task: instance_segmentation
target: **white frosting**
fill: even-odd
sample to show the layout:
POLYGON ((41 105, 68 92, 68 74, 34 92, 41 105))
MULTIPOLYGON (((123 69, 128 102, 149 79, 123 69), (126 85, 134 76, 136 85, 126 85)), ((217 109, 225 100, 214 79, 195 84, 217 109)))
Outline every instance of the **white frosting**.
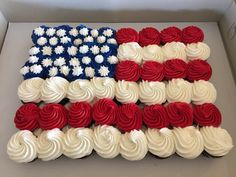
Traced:
POLYGON ((37 56, 30 56, 28 60, 30 63, 37 63, 39 59, 37 56))
POLYGON ((108 45, 103 45, 101 48, 101 53, 105 53, 109 52, 110 49, 108 45))
POLYGON ((166 94, 167 100, 169 103, 174 102, 179 102, 177 101, 189 103, 191 102, 192 90, 192 84, 189 82, 182 79, 171 79, 173 80, 169 81, 166 87, 166 94))
POLYGON ((75 39, 73 43, 75 43, 73 44, 77 46, 83 43, 82 39, 78 38, 76 39, 75 39))
POLYGON ((78 51, 77 47, 73 46, 69 47, 68 47, 67 51, 69 55, 74 56, 77 54, 77 49, 78 51))
POLYGON ((100 64, 101 63, 104 61, 104 57, 101 55, 96 55, 95 57, 95 61, 100 64))
POLYGON ((162 82, 157 82, 159 81, 153 82, 143 81, 139 83, 139 98, 141 102, 147 105, 160 104, 164 103, 166 101, 166 97, 165 84, 162 82))
POLYGON ((123 81, 118 81, 116 87, 116 98, 119 102, 124 103, 136 103, 138 101, 139 97, 139 88, 137 83, 135 82, 127 81, 121 80, 123 81))
POLYGON ((49 39, 49 44, 53 46, 57 45, 58 43, 58 38, 54 37, 53 37, 49 39))
POLYGON ((80 66, 76 66, 78 67, 74 67, 72 70, 72 72, 73 70, 72 75, 77 76, 81 75, 82 73, 83 75, 83 71, 84 69, 80 66))
POLYGON ((41 36, 45 33, 44 28, 43 28, 39 26, 40 27, 38 27, 34 29, 34 33, 39 36, 41 36))
POLYGON ((91 58, 86 56, 82 58, 82 63, 86 64, 86 65, 90 64, 91 60, 91 58))
POLYGON ((78 30, 76 28, 72 28, 69 32, 70 35, 74 37, 76 37, 78 34, 78 30))
POLYGON ((128 59, 140 64, 142 61, 142 47, 136 42, 128 42, 130 43, 126 43, 119 45, 117 57, 118 57, 120 61, 126 60, 128 59))
POLYGON ((84 42, 93 42, 94 40, 92 36, 88 36, 84 38, 84 42))
POLYGON ((70 59, 69 64, 72 66, 79 66, 80 64, 80 62, 78 58, 74 57, 70 59))
POLYGON ((41 65, 33 64, 35 65, 33 65, 30 67, 30 71, 35 74, 38 74, 42 72, 42 70, 43 70, 41 65))
POLYGON ((147 140, 145 134, 140 130, 133 130, 130 132, 126 132, 126 133, 121 135, 120 146, 120 153, 122 157, 128 160, 132 161, 139 160, 143 159, 148 151, 147 140))
POLYGON ((156 61, 162 63, 164 59, 163 53, 161 47, 160 47, 157 45, 149 45, 145 47, 144 46, 142 50, 143 52, 143 61, 147 61, 151 60, 156 61))
POLYGON ((103 31, 103 35, 109 37, 111 37, 113 35, 113 31, 111 29, 107 29, 103 31))
POLYGON ((87 36, 89 31, 88 28, 84 27, 80 29, 79 32, 81 35, 86 36, 87 36))
POLYGON ((215 88, 213 84, 207 81, 201 80, 197 81, 194 81, 192 88, 192 102, 197 105, 200 105, 206 103, 214 103, 216 99, 217 95, 217 93, 215 88))
POLYGON ((63 29, 59 29, 60 30, 57 30, 56 34, 58 35, 56 36, 62 37, 66 35, 66 31, 63 29))
POLYGON ((100 49, 97 45, 93 45, 90 49, 93 54, 95 55, 99 54, 100 50, 100 49))
POLYGON ((197 157, 201 154, 204 149, 204 145, 203 138, 199 130, 197 129, 193 126, 187 126, 189 127, 181 128, 174 128, 173 133, 175 136, 175 141, 176 153, 181 156, 188 159, 193 159, 197 157))
POLYGON ((105 125, 99 126, 101 125, 94 127, 94 148, 98 155, 99 155, 104 158, 113 158, 117 156, 119 154, 120 150, 120 140, 121 134, 119 131, 119 130, 112 126, 105 125))
POLYGON ((12 136, 8 142, 7 147, 7 153, 10 159, 15 161, 19 163, 25 163, 30 162, 36 158, 37 157, 37 153, 36 138, 33 134, 33 133, 27 130, 22 130, 24 131, 19 131, 12 136))
POLYGON ((38 156, 38 158, 44 161, 54 160, 61 156, 63 152, 63 144, 64 134, 60 129, 56 128, 55 129, 44 131, 40 134, 37 140, 38 156))
POLYGON ((61 66, 60 69, 60 73, 61 73, 65 76, 67 76, 69 74, 70 68, 68 66, 64 65, 65 66, 61 66))
POLYGON ((107 43, 112 44, 117 44, 117 43, 116 39, 112 38, 109 38, 107 41, 107 43))
POLYGON ((39 47, 31 47, 29 51, 29 55, 35 55, 39 53, 40 51, 39 47))
POLYGON ((29 67, 27 66, 23 66, 20 70, 20 74, 24 75, 28 73, 29 73, 29 67))
POLYGON ((206 151, 213 156, 223 156, 229 153, 229 152, 233 147, 233 142, 231 137, 229 133, 224 129, 220 127, 216 128, 217 127, 208 126, 200 128, 200 131, 203 137, 204 141, 204 145, 205 151, 206 151))
POLYGON ((91 34, 93 37, 97 37, 98 35, 99 34, 97 29, 93 29, 92 31, 91 29, 91 34))
POLYGON ((95 74, 95 70, 91 67, 86 67, 85 70, 85 75, 90 78, 94 77, 95 74))
POLYGON ((66 64, 65 59, 64 57, 60 57, 58 58, 54 61, 54 65, 57 66, 61 66, 66 64))
POLYGON ((110 72, 108 68, 108 67, 102 65, 102 67, 101 65, 98 71, 98 72, 100 75, 100 76, 104 77, 108 76, 109 72, 110 72))
POLYGON ((71 39, 69 37, 65 36, 60 39, 60 40, 62 44, 68 44, 66 43, 71 42, 71 39))
POLYGON ((94 145, 93 140, 93 132, 91 129, 87 128, 72 128, 68 129, 63 140, 64 155, 70 158, 75 159, 84 157, 89 155, 92 153, 94 145))
POLYGON ((50 58, 46 58, 44 59, 43 59, 41 63, 43 66, 43 67, 47 67, 52 66, 52 62, 53 63, 51 59, 50 58))
POLYGON ((49 76, 52 77, 56 76, 58 73, 58 68, 56 67, 51 67, 49 70, 49 76))
POLYGON ((100 43, 104 43, 106 41, 106 37, 104 36, 98 36, 97 38, 97 42, 100 43))
POLYGON ((89 47, 86 45, 81 46, 79 48, 79 52, 83 54, 85 54, 89 51, 89 47))
POLYGON ((210 57, 210 47, 206 44, 202 42, 197 42, 199 43, 195 43, 187 44, 186 49, 186 53, 189 60, 198 59, 206 60, 207 59, 210 57))
POLYGON ((52 78, 47 78, 42 85, 41 90, 41 100, 42 100, 47 103, 58 103, 64 98, 65 98, 69 84, 69 82, 65 79, 61 77, 50 77, 52 78))
POLYGON ((17 94, 18 94, 19 99, 23 101, 24 102, 33 102, 37 103, 41 101, 41 87, 44 81, 44 80, 38 77, 36 77, 29 79, 25 80, 19 85, 17 94))
POLYGON ((49 57, 52 53, 52 48, 48 46, 44 46, 42 50, 43 55, 49 55, 49 57))
POLYGON ((64 51, 64 47, 62 46, 57 46, 54 50, 56 54, 62 54, 64 51))
POLYGON ((50 37, 54 35, 56 31, 54 28, 49 28, 49 30, 48 28, 46 32, 47 36, 49 36, 50 37))
POLYGON ((147 139, 149 151, 153 154, 158 156, 164 158, 168 157, 175 153, 175 146, 174 135, 170 129, 166 128, 158 129, 154 129, 148 128, 145 133, 147 139))
POLYGON ((70 102, 83 102, 81 101, 91 102, 93 101, 95 94, 94 96, 94 91, 92 86, 89 80, 85 80, 79 79, 70 83, 68 88, 67 95, 67 96, 70 100, 70 102))
POLYGON ((184 44, 180 42, 172 42, 170 43, 166 43, 162 48, 163 53, 164 55, 164 59, 165 61, 171 59, 176 58, 181 59, 185 61, 186 61, 186 56, 187 58, 185 50, 186 47, 185 44, 184 44))
POLYGON ((118 62, 118 58, 116 56, 112 55, 113 56, 109 56, 107 60, 110 64, 117 64, 118 62))
POLYGON ((47 43, 47 39, 45 37, 41 37, 37 40, 37 44, 41 46, 45 45, 47 43))
POLYGON ((93 79, 91 79, 91 83, 94 90, 94 91, 96 98, 100 99, 104 98, 108 98, 113 99, 115 95, 116 82, 115 81, 113 78, 103 77, 104 78, 98 77, 93 77, 93 79))

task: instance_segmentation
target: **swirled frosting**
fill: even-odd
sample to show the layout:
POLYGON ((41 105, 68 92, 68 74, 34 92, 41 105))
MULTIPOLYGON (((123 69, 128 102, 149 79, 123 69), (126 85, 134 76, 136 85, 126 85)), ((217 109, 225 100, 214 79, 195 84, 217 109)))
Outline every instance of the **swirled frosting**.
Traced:
POLYGON ((116 98, 119 102, 124 103, 136 103, 138 101, 139 97, 139 88, 137 83, 135 82, 126 81, 122 80, 123 81, 118 81, 116 85, 116 98))
POLYGON ((93 138, 94 142, 94 148, 98 155, 104 158, 113 158, 117 156, 120 152, 120 139, 121 135, 120 131, 112 126, 105 125, 99 126, 101 125, 94 127, 94 134, 93 138))
POLYGON ((188 43, 193 43, 202 42, 204 38, 204 34, 202 30, 199 27, 195 26, 188 26, 183 29, 182 30, 182 41, 187 44, 188 43))
POLYGON ((204 148, 204 145, 203 138, 199 130, 192 126, 188 126, 190 127, 180 128, 174 128, 173 133, 175 136, 175 141, 176 153, 182 157, 189 159, 193 159, 199 156, 202 152, 204 148))
POLYGON ((156 61, 162 63, 164 59, 163 53, 161 47, 160 47, 157 45, 150 45, 143 47, 142 51, 143 53, 143 61, 147 61, 151 60, 156 61))
POLYGON ((92 102, 95 96, 93 88, 90 82, 90 81, 83 79, 79 79, 70 83, 68 88, 67 97, 71 100, 69 101, 73 103, 76 102, 81 102, 85 101, 88 102, 92 102))
POLYGON ((93 138, 93 132, 91 129, 87 128, 70 128, 65 134, 63 141, 63 147, 64 151, 63 154, 68 157, 74 159, 81 158, 90 155, 92 152, 94 147, 93 138))
POLYGON ((103 77, 104 78, 100 77, 93 77, 95 78, 91 79, 91 83, 95 94, 96 98, 100 99, 104 98, 108 98, 113 99, 115 96, 115 91, 116 83, 114 79, 113 78, 103 77))
POLYGON ((61 77, 50 77, 52 78, 47 78, 42 85, 41 90, 41 98, 44 102, 49 103, 58 103, 63 99, 66 97, 67 90, 69 85, 69 82, 65 79, 61 77))
POLYGON ((180 42, 173 42, 169 43, 166 43, 162 48, 162 50, 164 54, 164 59, 165 61, 170 59, 177 58, 181 59, 185 61, 186 61, 187 56, 186 55, 186 50, 185 52, 186 47, 185 44, 184 44, 180 42))
POLYGON ((143 28, 139 33, 139 44, 143 47, 148 45, 153 44, 159 45, 161 40, 159 31, 156 28, 152 27, 145 27, 147 28, 143 28))
POLYGON ((151 153, 157 156, 164 158, 168 157, 175 153, 175 147, 174 136, 171 129, 166 128, 158 129, 154 129, 148 128, 145 133, 147 140, 148 144, 148 148, 151 153))
POLYGON ((200 58, 200 59, 205 60, 209 58, 210 56, 210 48, 207 44, 202 42, 197 42, 199 43, 195 43, 187 44, 186 49, 186 53, 189 60, 192 60, 200 58))
POLYGON ((10 159, 16 162, 21 163, 25 163, 30 162, 36 158, 37 156, 36 138, 33 134, 33 133, 27 130, 21 130, 23 131, 19 131, 12 136, 8 142, 7 147, 7 153, 10 159))
POLYGON ((61 156, 63 153, 63 140, 65 135, 64 134, 60 129, 56 128, 55 129, 44 131, 40 134, 37 140, 38 156, 38 158, 44 161, 54 160, 61 156))
POLYGON ((194 81, 194 82, 192 86, 192 102, 197 105, 200 105, 204 103, 214 103, 216 99, 217 95, 216 89, 215 88, 213 84, 207 81, 201 80, 197 81, 194 81))
POLYGON ((161 81, 164 77, 164 68, 163 64, 155 61, 148 61, 144 62, 144 63, 142 67, 142 71, 141 76, 142 80, 153 81, 161 81))
POLYGON ((19 85, 18 90, 18 95, 19 99, 23 101, 24 102, 33 102, 37 103, 41 101, 41 87, 44 81, 44 80, 38 77, 34 77, 36 78, 33 78, 25 80, 19 85))
POLYGON ((131 42, 138 42, 139 37, 138 33, 135 29, 131 28, 123 28, 119 29, 116 33, 116 39, 118 43, 119 44, 131 42))
POLYGON ((162 82, 157 82, 159 81, 153 82, 151 82, 143 81, 139 83, 139 98, 141 102, 147 105, 160 104, 164 103, 166 101, 166 97, 165 84, 162 82))
POLYGON ((120 153, 122 157, 128 160, 133 161, 139 160, 143 159, 148 151, 147 140, 145 134, 141 131, 143 130, 134 130, 128 133, 127 131, 126 133, 121 135, 120 146, 120 153))
POLYGON ((229 152, 233 147, 233 142, 231 137, 229 133, 224 129, 220 127, 216 128, 211 126, 201 127, 200 131, 203 137, 204 143, 204 148, 206 152, 213 156, 223 156, 229 153, 229 152))
POLYGON ((172 41, 180 42, 182 39, 181 40, 182 36, 182 31, 178 28, 174 26, 169 26, 171 27, 168 27, 162 30, 161 33, 161 42, 165 44, 165 43, 174 42, 172 41))
POLYGON ((173 80, 169 81, 166 87, 166 93, 167 101, 171 103, 172 102, 177 102, 177 101, 189 103, 191 102, 192 90, 192 84, 187 81, 186 81, 182 79, 171 79, 173 80))
POLYGON ((142 59, 142 47, 136 42, 128 42, 130 43, 126 43, 119 45, 119 47, 117 51, 118 53, 117 57, 118 57, 120 61, 123 61, 129 59, 127 60, 131 60, 139 64, 141 63, 142 59))

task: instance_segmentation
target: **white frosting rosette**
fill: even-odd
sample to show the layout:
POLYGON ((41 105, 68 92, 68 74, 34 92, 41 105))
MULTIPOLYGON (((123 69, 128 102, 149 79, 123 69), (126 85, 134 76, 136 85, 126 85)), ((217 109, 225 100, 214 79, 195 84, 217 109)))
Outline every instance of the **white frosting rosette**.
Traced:
POLYGON ((166 97, 165 84, 162 82, 155 81, 153 82, 143 81, 139 83, 139 98, 141 102, 147 105, 160 104, 164 103, 166 101, 166 97))
POLYGON ((203 137, 204 143, 204 147, 205 151, 209 153, 210 155, 218 157, 223 156, 229 153, 229 152, 233 147, 233 142, 231 137, 229 133, 224 129, 220 127, 207 126, 205 127, 200 128, 200 131, 203 137))
POLYGON ((162 63, 164 59, 163 52, 162 53, 162 48, 157 45, 149 45, 144 47, 143 46, 142 52, 143 50, 143 61, 151 61, 149 60, 160 62, 158 63, 162 63))
POLYGON ((192 86, 192 102, 197 105, 200 105, 206 103, 214 103, 216 101, 217 93, 215 88, 213 84, 208 81, 200 80, 198 81, 194 81, 193 85, 192 86))
POLYGON ((108 98, 113 99, 115 96, 115 91, 116 83, 114 79, 113 78, 103 77, 93 77, 95 78, 91 79, 91 84, 93 88, 96 98, 100 99, 104 98, 108 98))
POLYGON ((93 132, 91 129, 87 128, 71 128, 66 131, 64 139, 63 138, 64 155, 70 158, 75 159, 84 157, 89 155, 92 153, 94 145, 93 140, 93 132))
POLYGON ((58 103, 63 99, 66 97, 67 91, 69 84, 69 82, 65 79, 61 77, 50 77, 52 78, 47 78, 42 85, 41 90, 41 100, 42 100, 47 103, 58 103))
POLYGON ((33 102, 37 103, 41 101, 41 87, 44 81, 42 78, 36 77, 34 78, 33 78, 25 80, 19 85, 18 90, 18 95, 19 99, 26 103, 27 102, 33 102))
POLYGON ((19 131, 12 136, 8 142, 7 147, 7 153, 10 159, 16 162, 21 163, 25 163, 30 162, 36 158, 37 157, 37 153, 36 138, 33 134, 33 133, 27 130, 21 130, 23 131, 19 131))
POLYGON ((63 144, 64 134, 60 129, 56 128, 55 129, 44 131, 40 134, 37 140, 38 158, 44 161, 48 161, 57 159, 59 157, 63 154, 63 144))
POLYGON ((173 79, 169 81, 166 87, 166 94, 167 100, 169 103, 174 102, 184 102, 189 103, 191 102, 192 92, 192 84, 190 82, 186 81, 183 79, 173 79))
POLYGON ((186 57, 187 58, 185 49, 186 47, 184 43, 178 42, 169 42, 171 43, 167 43, 162 47, 162 51, 164 55, 164 59, 165 61, 170 59, 174 59, 176 58, 181 59, 185 61, 186 61, 186 57))
POLYGON ((92 102, 95 96, 93 88, 89 80, 82 79, 78 79, 70 83, 68 88, 67 95, 67 97, 71 100, 69 101, 73 103, 76 102, 81 102, 85 101, 88 102, 92 102))
POLYGON ((131 60, 139 64, 142 62, 142 57, 143 59, 142 52, 142 47, 136 42, 131 42, 127 43, 124 43, 120 45, 119 45, 117 57, 118 57, 119 61, 123 61, 129 59, 127 60, 131 60))
POLYGON ((170 129, 166 128, 158 129, 154 129, 148 128, 145 133, 147 139, 149 151, 153 154, 162 158, 165 158, 170 156, 175 153, 175 146, 174 135, 170 129))
POLYGON ((147 140, 145 135, 142 130, 133 130, 130 132, 126 132, 126 133, 121 135, 120 146, 120 153, 122 157, 128 160, 133 161, 140 160, 144 158, 148 151, 147 140))
POLYGON ((112 126, 104 125, 99 125, 95 127, 94 128, 94 137, 93 135, 94 143, 94 149, 97 153, 100 156, 104 158, 113 158, 117 156, 120 152, 120 144, 119 146, 121 134, 119 130, 112 126))
POLYGON ((197 157, 201 154, 204 149, 204 145, 203 138, 199 130, 194 127, 195 126, 187 126, 189 127, 181 128, 174 128, 173 133, 175 136, 175 141, 176 153, 182 157, 189 159, 193 159, 197 157))
POLYGON ((136 103, 138 101, 139 97, 139 88, 137 83, 135 82, 130 81, 126 81, 122 80, 123 81, 118 81, 116 87, 116 98, 119 102, 124 103, 136 103))
POLYGON ((189 60, 200 59, 205 60, 209 58, 210 56, 210 48, 207 44, 202 42, 197 42, 199 43, 193 43, 187 44, 186 49, 186 53, 189 60))

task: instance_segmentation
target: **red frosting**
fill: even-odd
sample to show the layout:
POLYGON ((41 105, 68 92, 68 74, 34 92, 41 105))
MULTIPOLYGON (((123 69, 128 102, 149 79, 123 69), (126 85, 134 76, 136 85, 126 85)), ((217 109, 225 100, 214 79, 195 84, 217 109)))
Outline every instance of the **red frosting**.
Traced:
POLYGON ((139 65, 133 61, 131 61, 125 60, 127 61, 122 61, 116 65, 116 70, 115 75, 117 80, 136 81, 135 82, 140 78, 141 74, 141 69, 139 65))
POLYGON ((152 81, 159 81, 163 80, 164 76, 164 68, 163 64, 160 63, 155 61, 147 61, 143 64, 141 77, 143 80, 152 81))
POLYGON ((193 111, 191 105, 183 102, 174 102, 176 103, 171 103, 167 105, 166 109, 168 117, 170 124, 174 127, 179 127, 183 128, 189 126, 193 124, 193 111))
POLYGON ((40 112, 40 117, 39 122, 40 128, 44 129, 45 130, 49 130, 55 128, 62 128, 67 124, 68 112, 65 107, 59 104, 55 104, 52 103, 45 105, 40 112))
POLYGON ((27 104, 22 105, 17 111, 15 115, 14 122, 16 127, 21 130, 28 130, 32 131, 37 128, 38 128, 38 122, 40 109, 35 104, 31 103, 27 103, 27 104))
POLYGON ((209 103, 204 103, 206 104, 200 105, 195 106, 193 112, 194 122, 195 122, 201 126, 212 126, 216 127, 220 126, 221 122, 222 119, 221 114, 218 108, 213 104, 209 103))
POLYGON ((77 103, 72 103, 69 110, 68 124, 72 127, 76 127, 74 128, 80 127, 84 127, 89 126, 92 120, 91 111, 92 113, 92 108, 90 104, 86 102, 75 102, 77 103))
POLYGON ((191 61, 188 63, 187 70, 187 78, 189 81, 200 80, 204 80, 208 81, 211 77, 212 73, 212 69, 210 65, 205 61, 200 59, 198 59, 196 60, 191 61))
POLYGON ((199 28, 195 26, 189 26, 185 28, 182 31, 182 41, 187 44, 188 43, 193 43, 202 42, 204 38, 204 34, 202 30, 199 28))
POLYGON ((175 27, 170 27, 163 29, 161 32, 161 41, 163 44, 171 42, 181 42, 182 38, 182 32, 179 28, 175 27))
POLYGON ((152 27, 146 27, 148 28, 143 28, 139 33, 139 44, 143 47, 148 45, 155 44, 159 45, 160 43, 160 34, 158 30, 152 27))
POLYGON ((137 130, 141 129, 142 125, 142 111, 139 107, 139 106, 133 103, 128 103, 130 104, 125 104, 121 105, 118 109, 117 116, 117 127, 123 131, 128 132, 135 129, 137 130))
POLYGON ((116 120, 116 115, 118 108, 118 107, 114 101, 110 99, 104 98, 106 99, 101 99, 96 102, 93 107, 92 116, 96 123, 96 124, 100 124, 102 125, 106 124, 107 125, 111 125, 115 124, 116 120))
POLYGON ((186 76, 186 72, 187 66, 186 62, 180 59, 173 59, 166 61, 164 64, 164 74, 166 79, 169 80, 176 78, 185 78, 186 76))
POLYGON ((165 107, 161 105, 157 104, 156 105, 146 106, 144 107, 143 114, 143 120, 147 127, 151 128, 155 128, 160 129, 166 127, 168 127, 169 124, 167 116, 165 109, 165 107))
POLYGON ((116 33, 116 39, 118 44, 126 43, 131 42, 138 42, 139 38, 138 32, 135 29, 131 28, 123 28, 119 29, 116 33))

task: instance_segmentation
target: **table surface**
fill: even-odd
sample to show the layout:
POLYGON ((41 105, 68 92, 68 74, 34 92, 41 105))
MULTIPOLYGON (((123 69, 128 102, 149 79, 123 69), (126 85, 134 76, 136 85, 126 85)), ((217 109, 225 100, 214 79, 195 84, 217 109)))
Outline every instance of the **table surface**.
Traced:
MULTIPOLYGON (((1 117, 0 126, 0 171, 3 177, 33 177, 52 176, 61 177, 84 176, 82 177, 91 176, 104 177, 109 176, 130 177, 147 176, 145 177, 158 176, 164 177, 167 176, 176 176, 207 177, 211 176, 218 177, 231 177, 236 175, 235 160, 236 162, 236 147, 227 156, 220 158, 210 158, 202 155, 193 160, 184 159, 175 155, 167 159, 159 159, 149 154, 142 161, 132 162, 128 161, 119 156, 114 159, 104 159, 100 157, 95 153, 88 157, 83 159, 72 160, 63 156, 56 160, 48 162, 43 162, 39 160, 26 164, 19 164, 12 161, 8 158, 6 151, 7 143, 9 139, 17 130, 14 125, 13 120, 16 109, 22 104, 17 96, 17 88, 22 80, 19 70, 28 57, 28 51, 32 44, 30 36, 33 29, 42 24, 36 23, 10 23, 0 57, 0 99, 1 97, 0 108, 1 117)), ((218 95, 216 104, 221 111, 223 118, 222 127, 228 130, 232 137, 235 144, 236 141, 236 131, 235 127, 236 123, 236 111, 235 107, 236 101, 236 89, 232 74, 217 23, 212 22, 208 23, 192 23, 187 23, 94 23, 87 23, 86 25, 93 28, 105 26, 110 26, 114 28, 127 27, 133 27, 139 30, 147 26, 152 26, 156 27, 160 30, 166 27, 174 25, 181 28, 190 25, 196 25, 203 29, 205 33, 205 42, 211 47, 211 56, 208 60, 212 67, 213 73, 211 81, 216 87, 218 95)), ((55 23, 46 25, 56 26, 61 24, 55 24, 55 23)), ((79 24, 69 24, 75 27, 79 24)))

